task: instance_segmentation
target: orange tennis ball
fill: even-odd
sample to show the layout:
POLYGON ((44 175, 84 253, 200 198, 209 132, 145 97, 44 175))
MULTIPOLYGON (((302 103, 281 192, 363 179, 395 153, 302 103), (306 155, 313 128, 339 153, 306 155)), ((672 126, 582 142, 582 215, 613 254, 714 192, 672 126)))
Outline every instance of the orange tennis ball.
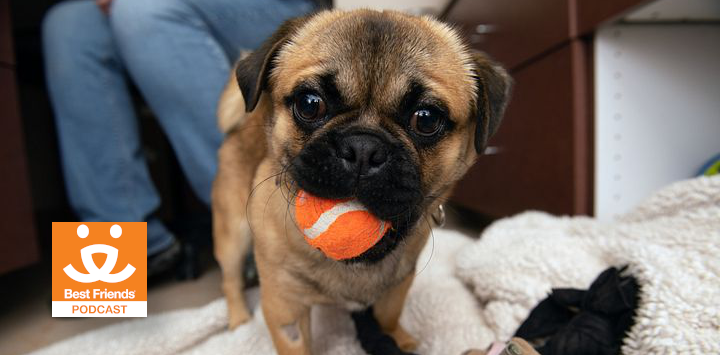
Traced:
POLYGON ((314 247, 319 249, 327 256, 336 260, 349 259, 360 255, 369 249, 379 241, 391 227, 391 223, 387 221, 382 221, 372 214, 361 204, 356 199, 334 200, 319 198, 301 190, 298 194, 295 203, 295 219, 297 224, 304 236, 307 243, 314 247))

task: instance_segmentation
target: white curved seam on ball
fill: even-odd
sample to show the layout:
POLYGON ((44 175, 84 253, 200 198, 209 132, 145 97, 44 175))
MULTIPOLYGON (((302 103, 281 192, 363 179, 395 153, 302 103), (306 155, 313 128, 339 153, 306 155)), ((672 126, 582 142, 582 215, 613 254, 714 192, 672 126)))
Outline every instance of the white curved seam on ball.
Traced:
POLYGON ((330 209, 322 213, 316 221, 310 228, 304 229, 305 236, 310 239, 314 239, 326 231, 335 221, 341 215, 349 212, 360 211, 366 211, 365 207, 356 200, 349 201, 337 204, 330 209))
POLYGON ((373 241, 373 245, 384 235, 385 227, 385 221, 381 220, 380 223, 378 233, 374 242, 373 241))

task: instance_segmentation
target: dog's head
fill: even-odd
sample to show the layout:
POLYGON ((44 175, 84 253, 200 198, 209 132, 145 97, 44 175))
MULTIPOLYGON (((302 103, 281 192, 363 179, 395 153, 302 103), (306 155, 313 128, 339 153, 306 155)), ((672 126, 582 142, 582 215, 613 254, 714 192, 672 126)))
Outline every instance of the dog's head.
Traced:
POLYGON ((445 195, 485 148, 487 140, 498 128, 508 96, 510 80, 504 70, 481 53, 470 53, 451 27, 426 17, 415 17, 396 12, 356 11, 349 12, 329 11, 289 21, 259 49, 240 62, 237 69, 237 78, 249 112, 259 104, 269 105, 269 152, 285 168, 292 183, 314 195, 327 198, 356 198, 378 217, 392 222, 395 228, 373 248, 358 258, 362 260, 376 260, 385 255, 418 223, 429 206, 445 195))

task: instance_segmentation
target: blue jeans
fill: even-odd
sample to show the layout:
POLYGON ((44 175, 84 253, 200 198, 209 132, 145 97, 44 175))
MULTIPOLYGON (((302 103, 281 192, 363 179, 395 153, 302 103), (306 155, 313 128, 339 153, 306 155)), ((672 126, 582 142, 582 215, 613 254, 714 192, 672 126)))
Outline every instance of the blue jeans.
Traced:
POLYGON ((148 221, 148 256, 162 251, 174 243, 174 237, 153 214, 160 204, 158 193, 151 180, 139 137, 138 124, 126 81, 128 77, 135 83, 165 131, 194 192, 209 205, 211 187, 217 166, 216 152, 223 138, 216 125, 217 102, 240 50, 257 48, 284 20, 311 11, 314 6, 307 0, 114 0, 109 15, 103 14, 92 0, 75 0, 61 3, 49 10, 43 24, 45 67, 49 91, 56 118, 63 172, 70 203, 81 221, 148 221))

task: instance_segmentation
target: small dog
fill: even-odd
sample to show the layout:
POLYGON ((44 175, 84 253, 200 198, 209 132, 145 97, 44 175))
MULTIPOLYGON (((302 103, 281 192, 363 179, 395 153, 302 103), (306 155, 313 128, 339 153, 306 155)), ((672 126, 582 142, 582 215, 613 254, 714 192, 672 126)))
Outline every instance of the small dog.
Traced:
POLYGON ((315 304, 335 304, 355 312, 372 307, 379 326, 405 350, 413 349, 417 343, 398 323, 404 301, 413 280, 417 258, 427 240, 431 226, 427 217, 437 210, 498 128, 508 98, 511 79, 501 67, 481 53, 471 53, 453 28, 428 17, 417 17, 390 11, 359 10, 347 12, 329 10, 286 22, 264 45, 237 63, 235 75, 226 86, 218 110, 220 126, 227 136, 219 152, 219 170, 212 190, 215 255, 221 267, 231 329, 251 318, 243 298, 242 268, 249 246, 253 245, 260 281, 262 310, 278 354, 310 354, 310 307, 315 304), (377 217, 392 222, 393 228, 368 251, 350 260, 334 261, 309 245, 293 222, 291 209, 298 188, 323 198, 356 198, 377 217))

